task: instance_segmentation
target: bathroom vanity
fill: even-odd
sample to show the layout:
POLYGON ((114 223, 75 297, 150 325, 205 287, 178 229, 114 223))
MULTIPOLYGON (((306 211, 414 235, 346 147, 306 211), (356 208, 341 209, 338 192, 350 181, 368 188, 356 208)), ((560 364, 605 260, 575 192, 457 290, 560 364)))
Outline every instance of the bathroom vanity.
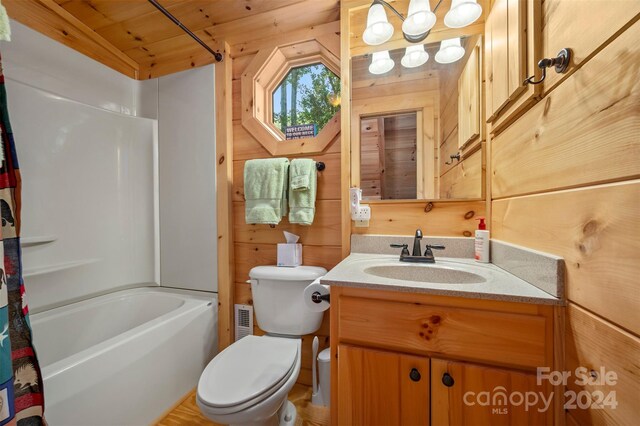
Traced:
POLYGON ((392 255, 353 253, 322 280, 331 286, 332 424, 409 424, 413 425, 480 424, 553 424, 556 400, 553 396, 558 393, 547 379, 537 383, 537 367, 548 367, 550 372, 559 368, 554 352, 562 300, 550 295, 493 265, 476 266, 470 259, 441 259, 432 265, 403 265, 392 255), (386 277, 375 275, 385 270, 386 277), (383 265, 379 270, 370 265, 383 265))

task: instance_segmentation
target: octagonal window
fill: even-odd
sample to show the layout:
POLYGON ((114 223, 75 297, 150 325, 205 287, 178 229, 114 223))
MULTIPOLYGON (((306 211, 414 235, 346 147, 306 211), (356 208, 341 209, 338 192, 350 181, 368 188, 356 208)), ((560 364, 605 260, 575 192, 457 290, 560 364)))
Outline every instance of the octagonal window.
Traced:
POLYGON ((282 132, 287 140, 311 137, 317 135, 339 110, 341 101, 340 92, 340 78, 322 63, 315 63, 291 69, 272 93, 272 124, 282 132))

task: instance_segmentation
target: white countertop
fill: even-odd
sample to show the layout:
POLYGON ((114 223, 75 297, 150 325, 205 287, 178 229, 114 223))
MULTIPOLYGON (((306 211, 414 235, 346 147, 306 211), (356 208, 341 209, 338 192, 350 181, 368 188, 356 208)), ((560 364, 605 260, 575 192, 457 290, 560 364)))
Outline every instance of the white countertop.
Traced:
POLYGON ((324 276, 321 280, 321 284, 346 287, 379 289, 384 290, 484 299, 551 305, 563 305, 564 301, 545 292, 523 280, 490 263, 479 263, 472 259, 436 257, 436 264, 399 262, 399 255, 352 253, 324 276), (458 284, 427 282, 421 281, 421 270, 416 268, 438 268, 437 275, 441 275, 461 271, 475 274, 482 279, 470 281, 483 281, 458 284), (386 278, 367 273, 365 269, 379 266, 386 266, 396 268, 414 268, 406 270, 405 279, 386 278))

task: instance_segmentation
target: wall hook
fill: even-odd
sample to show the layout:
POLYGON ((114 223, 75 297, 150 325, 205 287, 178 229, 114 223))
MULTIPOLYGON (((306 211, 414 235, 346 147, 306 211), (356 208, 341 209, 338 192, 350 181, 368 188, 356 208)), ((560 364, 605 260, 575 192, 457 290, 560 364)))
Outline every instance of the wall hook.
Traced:
POLYGON ((542 71, 542 75, 540 80, 534 82, 535 76, 531 76, 524 80, 523 85, 532 84, 536 85, 541 83, 545 80, 546 76, 546 69, 550 67, 555 67, 555 71, 558 73, 564 73, 568 68, 571 58, 571 50, 568 48, 564 48, 558 53, 557 57, 553 58, 544 58, 538 62, 538 66, 542 71))
POLYGON ((461 158, 461 154, 459 152, 453 155, 450 155, 450 160, 447 162, 445 162, 446 165, 450 165, 453 164, 453 160, 455 159, 459 162, 461 158))

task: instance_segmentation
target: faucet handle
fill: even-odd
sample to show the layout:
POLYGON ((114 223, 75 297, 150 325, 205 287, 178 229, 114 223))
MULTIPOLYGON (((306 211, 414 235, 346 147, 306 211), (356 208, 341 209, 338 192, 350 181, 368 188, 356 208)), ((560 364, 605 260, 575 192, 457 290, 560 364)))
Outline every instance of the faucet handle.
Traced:
POLYGON ((445 246, 443 245, 433 245, 427 244, 425 248, 424 256, 429 257, 433 257, 432 249, 441 250, 445 249, 445 246))
POLYGON ((389 247, 396 248, 402 248, 402 251, 401 256, 408 256, 410 255, 408 249, 408 244, 406 244, 393 243, 389 245, 391 246, 389 247))

